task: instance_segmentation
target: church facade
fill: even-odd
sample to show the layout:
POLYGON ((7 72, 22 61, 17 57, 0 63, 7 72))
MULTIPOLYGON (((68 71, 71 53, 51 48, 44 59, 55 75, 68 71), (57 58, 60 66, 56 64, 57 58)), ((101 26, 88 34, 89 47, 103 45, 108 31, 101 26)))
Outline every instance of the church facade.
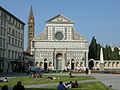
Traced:
POLYGON ((74 26, 74 22, 63 15, 59 14, 54 17, 50 19, 45 22, 46 24, 44 31, 35 37, 33 39, 31 46, 31 52, 34 56, 35 60, 35 65, 43 68, 46 70, 63 70, 70 69, 68 70, 82 69, 86 67, 88 67, 88 41, 82 36, 77 33, 76 32, 74 26))

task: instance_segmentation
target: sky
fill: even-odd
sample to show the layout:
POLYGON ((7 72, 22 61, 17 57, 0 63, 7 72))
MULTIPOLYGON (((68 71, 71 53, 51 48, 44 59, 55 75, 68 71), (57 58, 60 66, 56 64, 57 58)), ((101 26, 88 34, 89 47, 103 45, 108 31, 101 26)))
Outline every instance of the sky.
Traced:
POLYGON ((0 6, 1 6, 24 22, 26 24, 25 27, 24 33, 25 37, 24 47, 26 50, 27 44, 27 25, 30 8, 32 5, 35 22, 35 36, 42 32, 43 32, 45 25, 45 21, 57 15, 58 14, 62 14, 70 19, 74 21, 75 24, 74 24, 76 32, 80 33, 79 34, 84 36, 88 41, 90 43, 93 36, 95 36, 96 39, 98 43, 99 43, 102 45, 108 44, 110 45, 118 42, 120 47, 120 0, 0 0, 0 6))

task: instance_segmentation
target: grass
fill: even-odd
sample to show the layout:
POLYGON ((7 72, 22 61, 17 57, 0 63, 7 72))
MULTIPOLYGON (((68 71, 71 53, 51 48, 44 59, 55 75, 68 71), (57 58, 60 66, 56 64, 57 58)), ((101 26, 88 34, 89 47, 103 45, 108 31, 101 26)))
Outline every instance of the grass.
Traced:
MULTIPOLYGON (((77 88, 72 88, 66 90, 113 90, 113 89, 106 86, 102 83, 98 81, 94 82, 91 82, 79 83, 79 87, 77 88)), ((35 88, 28 88, 25 90, 58 90, 56 88, 58 87, 56 86, 51 86, 47 87, 35 88)))
POLYGON ((43 78, 34 78, 27 76, 25 76, 13 78, 8 79, 8 83, 0 83, 0 86, 2 86, 6 84, 9 86, 11 86, 15 85, 17 81, 22 81, 23 86, 24 85, 28 85, 41 84, 53 83, 57 83, 61 80, 65 82, 72 81, 78 80, 76 81, 85 80, 89 80, 96 79, 92 76, 74 76, 73 78, 69 78, 69 76, 64 76, 50 75, 43 75, 43 78), (42 79, 47 77, 59 77, 59 79, 52 80, 48 80, 42 79))

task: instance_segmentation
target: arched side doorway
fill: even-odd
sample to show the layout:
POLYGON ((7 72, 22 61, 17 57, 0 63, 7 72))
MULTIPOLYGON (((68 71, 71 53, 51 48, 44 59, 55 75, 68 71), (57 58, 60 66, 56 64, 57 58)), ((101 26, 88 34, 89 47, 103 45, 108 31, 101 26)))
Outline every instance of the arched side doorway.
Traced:
POLYGON ((94 65, 94 61, 92 60, 90 60, 89 63, 89 69, 93 70, 94 65))
POLYGON ((44 62, 44 69, 46 72, 48 68, 47 63, 47 59, 45 59, 44 62))
POLYGON ((35 62, 35 66, 38 66, 38 62, 35 62))
POLYGON ((44 62, 40 62, 39 66, 42 67, 43 63, 44 62))
POLYGON ((116 65, 116 67, 120 67, 120 62, 117 62, 116 65))
POLYGON ((62 53, 58 53, 56 56, 56 70, 62 70, 63 58, 64 60, 63 55, 62 53))

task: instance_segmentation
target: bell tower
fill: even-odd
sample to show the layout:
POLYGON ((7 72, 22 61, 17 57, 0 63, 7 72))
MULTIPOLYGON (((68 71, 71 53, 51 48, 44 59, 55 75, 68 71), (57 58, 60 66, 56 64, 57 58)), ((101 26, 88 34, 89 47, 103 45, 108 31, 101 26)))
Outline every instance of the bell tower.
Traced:
POLYGON ((31 6, 29 15, 28 20, 28 40, 27 44, 28 42, 27 47, 27 52, 31 53, 31 41, 33 40, 34 36, 34 26, 35 26, 33 13, 32 6, 31 6))

